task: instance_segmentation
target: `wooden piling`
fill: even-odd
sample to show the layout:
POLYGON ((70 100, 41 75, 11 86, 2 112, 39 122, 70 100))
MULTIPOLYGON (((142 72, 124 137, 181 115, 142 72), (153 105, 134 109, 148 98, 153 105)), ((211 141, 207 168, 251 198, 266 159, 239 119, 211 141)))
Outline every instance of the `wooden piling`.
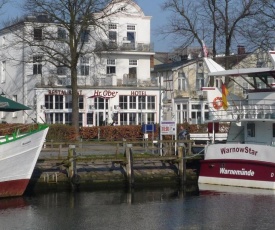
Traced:
POLYGON ((179 166, 179 173, 180 181, 180 185, 184 185, 186 182, 186 169, 185 148, 183 146, 179 146, 178 149, 179 166))
POLYGON ((73 177, 75 168, 76 168, 74 157, 75 153, 75 145, 69 145, 68 152, 68 158, 69 164, 68 173, 68 177, 71 178, 73 177))
POLYGON ((133 156, 131 146, 132 148, 132 146, 128 144, 126 148, 126 163, 127 161, 126 166, 126 173, 127 177, 128 187, 130 189, 133 187, 134 183, 134 179, 133 162, 133 156))

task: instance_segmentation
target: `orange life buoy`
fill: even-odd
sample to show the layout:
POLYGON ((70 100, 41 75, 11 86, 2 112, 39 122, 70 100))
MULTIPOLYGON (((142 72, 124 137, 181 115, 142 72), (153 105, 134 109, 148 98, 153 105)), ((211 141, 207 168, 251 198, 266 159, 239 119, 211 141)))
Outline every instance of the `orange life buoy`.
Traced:
POLYGON ((213 101, 213 105, 214 109, 219 110, 222 106, 223 102, 222 101, 222 97, 215 97, 213 101))

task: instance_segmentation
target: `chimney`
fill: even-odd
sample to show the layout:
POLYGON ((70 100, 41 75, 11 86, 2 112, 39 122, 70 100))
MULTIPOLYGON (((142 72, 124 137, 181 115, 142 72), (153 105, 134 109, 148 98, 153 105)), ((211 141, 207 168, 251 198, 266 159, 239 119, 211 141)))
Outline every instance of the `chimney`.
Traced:
POLYGON ((241 45, 239 45, 237 46, 238 50, 238 55, 245 54, 245 47, 241 45))

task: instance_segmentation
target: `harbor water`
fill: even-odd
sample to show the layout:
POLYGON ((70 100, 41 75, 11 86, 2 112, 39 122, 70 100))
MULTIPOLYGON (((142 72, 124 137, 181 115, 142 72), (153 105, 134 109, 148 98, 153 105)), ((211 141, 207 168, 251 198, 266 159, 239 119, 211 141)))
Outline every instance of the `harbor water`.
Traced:
POLYGON ((242 189, 238 188, 231 191, 229 187, 224 187, 221 189, 204 188, 203 190, 190 190, 186 189, 182 190, 171 188, 143 189, 127 192, 118 190, 108 191, 47 192, 36 194, 28 194, 22 197, 14 198, 6 198, 0 200, 0 229, 14 230, 17 229, 46 230, 79 229, 84 230, 88 229, 137 230, 151 230, 206 229, 274 229, 275 225, 275 193, 272 191, 242 189))

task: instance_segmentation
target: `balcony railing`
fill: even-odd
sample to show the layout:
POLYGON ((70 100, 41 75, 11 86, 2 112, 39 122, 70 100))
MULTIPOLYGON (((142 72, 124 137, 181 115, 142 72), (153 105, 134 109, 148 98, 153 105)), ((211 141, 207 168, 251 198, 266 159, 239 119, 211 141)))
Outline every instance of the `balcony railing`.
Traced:
POLYGON ((97 41, 95 50, 99 52, 102 51, 126 51, 145 52, 153 52, 154 50, 153 44, 151 43, 141 43, 125 42, 125 41, 120 43, 116 42, 102 41, 103 42, 98 42, 97 41))

